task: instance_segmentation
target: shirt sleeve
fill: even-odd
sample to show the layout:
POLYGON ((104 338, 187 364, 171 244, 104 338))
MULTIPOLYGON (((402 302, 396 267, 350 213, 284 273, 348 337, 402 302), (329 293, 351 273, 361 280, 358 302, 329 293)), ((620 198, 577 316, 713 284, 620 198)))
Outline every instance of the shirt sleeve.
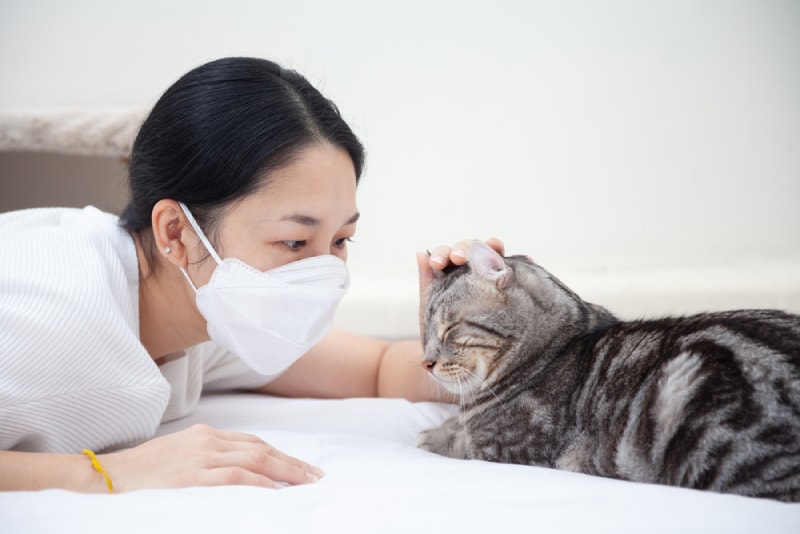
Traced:
POLYGON ((273 375, 262 375, 248 367, 239 357, 211 342, 206 342, 196 348, 202 356, 202 360, 204 364, 203 377, 203 390, 209 392, 215 392, 235 390, 248 390, 262 386, 277 378, 281 373, 273 375))

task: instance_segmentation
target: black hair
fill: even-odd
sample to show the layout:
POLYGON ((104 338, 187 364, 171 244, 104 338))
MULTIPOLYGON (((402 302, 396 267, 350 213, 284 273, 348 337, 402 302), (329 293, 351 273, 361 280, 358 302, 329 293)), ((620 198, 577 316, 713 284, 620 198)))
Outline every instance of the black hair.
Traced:
POLYGON ((143 231, 151 227, 151 211, 156 202, 165 198, 177 200, 187 205, 203 229, 208 231, 224 207, 264 186, 270 172, 289 164, 302 149, 319 142, 328 142, 347 151, 353 162, 357 183, 363 170, 365 156, 363 146, 342 117, 334 103, 327 99, 301 75, 264 58, 230 57, 209 62, 193 69, 181 77, 160 97, 138 132, 131 153, 128 178, 131 199, 120 218, 121 226, 141 239, 148 257, 152 259, 152 233, 143 231))

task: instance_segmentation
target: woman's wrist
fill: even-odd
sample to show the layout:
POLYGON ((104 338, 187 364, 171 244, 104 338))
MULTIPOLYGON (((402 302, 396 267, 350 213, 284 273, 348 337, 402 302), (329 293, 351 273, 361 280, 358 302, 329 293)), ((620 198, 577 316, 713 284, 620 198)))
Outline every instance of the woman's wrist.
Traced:
MULTIPOLYGON (((104 476, 93 468, 90 458, 82 454, 39 453, 10 451, 0 451, 0 471, 4 472, 0 480, 0 491, 35 491, 47 489, 61 489, 84 493, 109 493, 104 476)), ((102 463, 102 456, 97 457, 102 463)))

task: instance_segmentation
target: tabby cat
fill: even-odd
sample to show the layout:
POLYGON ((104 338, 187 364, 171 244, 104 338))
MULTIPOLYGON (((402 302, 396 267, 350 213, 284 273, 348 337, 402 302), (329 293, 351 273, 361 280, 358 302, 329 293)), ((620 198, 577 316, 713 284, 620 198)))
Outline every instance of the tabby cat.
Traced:
POLYGON ((441 426, 421 433, 417 444, 425 450, 452 457, 544 466, 634 481, 663 484, 788 501, 800 501, 800 316, 769 310, 741 310, 672 318, 623 322, 598 305, 587 303, 528 257, 502 257, 482 243, 474 243, 466 266, 449 268, 431 283, 424 301, 423 338, 425 354, 423 363, 437 381, 462 398, 461 411, 441 426))

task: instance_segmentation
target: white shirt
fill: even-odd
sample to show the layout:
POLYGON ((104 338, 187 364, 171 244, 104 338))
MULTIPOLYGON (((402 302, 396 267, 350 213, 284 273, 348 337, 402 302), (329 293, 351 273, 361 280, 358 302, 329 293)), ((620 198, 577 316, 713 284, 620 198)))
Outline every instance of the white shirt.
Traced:
POLYGON ((237 357, 209 342, 186 350, 186 355, 158 367, 140 342, 138 308, 139 274, 135 247, 131 236, 117 225, 117 217, 89 207, 84 209, 62 208, 40 208, 0 214, 0 449, 48 452, 79 452, 84 448, 101 451, 134 445, 152 437, 161 422, 189 415, 197 404, 201 391, 258 387, 271 379, 253 372, 237 357))

